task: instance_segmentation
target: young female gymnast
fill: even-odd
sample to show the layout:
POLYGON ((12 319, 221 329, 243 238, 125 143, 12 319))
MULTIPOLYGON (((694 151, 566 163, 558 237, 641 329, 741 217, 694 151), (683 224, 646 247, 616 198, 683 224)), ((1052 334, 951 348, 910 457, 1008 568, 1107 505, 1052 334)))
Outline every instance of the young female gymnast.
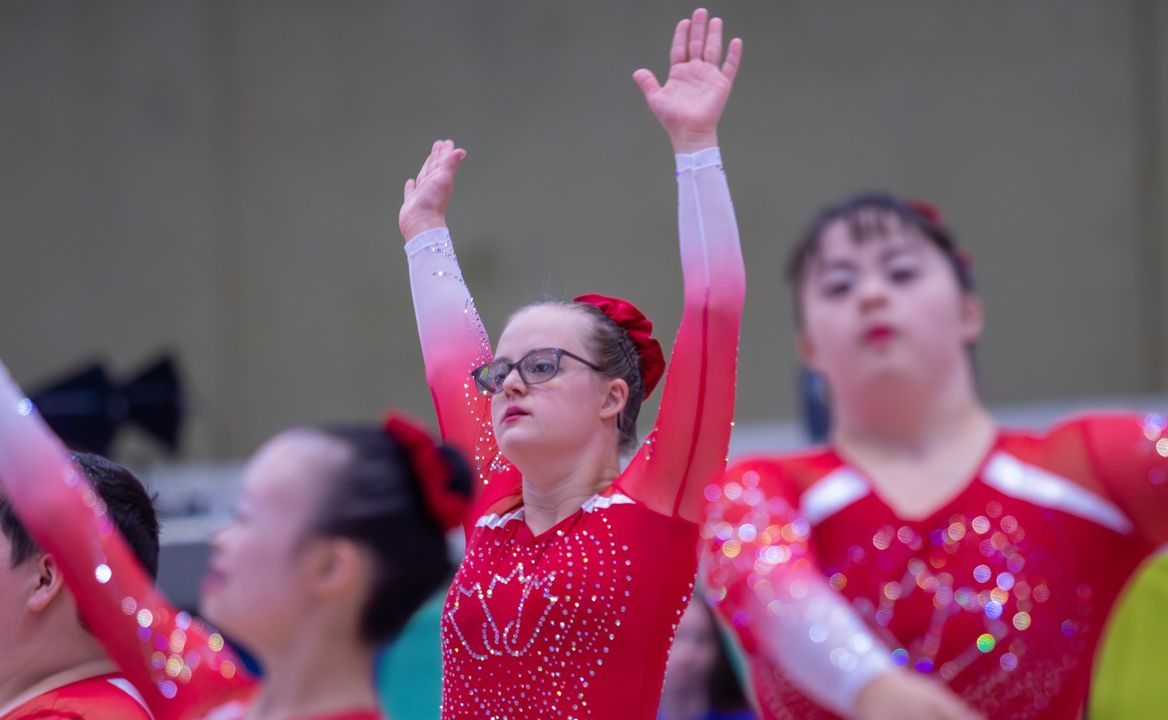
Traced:
POLYGON ((675 28, 669 80, 661 87, 647 69, 633 75, 672 143, 676 154, 684 309, 655 429, 622 472, 619 452, 635 449, 638 408, 664 374, 665 362, 648 320, 627 301, 596 295, 533 304, 517 311, 504 328, 493 355, 455 256, 444 217, 455 173, 465 153, 448 141, 437 142, 417 177, 407 182, 400 216, 426 370, 444 438, 470 455, 481 492, 467 528, 467 552, 448 594, 443 616, 443 718, 580 718, 646 720, 655 717, 670 640, 693 588, 703 488, 723 469, 732 416, 737 345, 744 292, 744 273, 735 220, 717 146, 716 129, 740 61, 741 41, 730 42, 723 57, 721 21, 700 9, 675 28))

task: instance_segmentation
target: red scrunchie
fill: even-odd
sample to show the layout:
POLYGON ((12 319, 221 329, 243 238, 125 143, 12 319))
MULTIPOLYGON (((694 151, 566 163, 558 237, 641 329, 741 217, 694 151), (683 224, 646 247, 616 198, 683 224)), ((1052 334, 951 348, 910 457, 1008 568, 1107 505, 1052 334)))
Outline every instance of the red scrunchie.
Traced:
POLYGON ((935 225, 939 225, 943 224, 943 216, 940 210, 934 205, 925 200, 910 198, 904 201, 909 208, 935 225))
POLYGON ((382 428, 404 451, 412 469, 420 484, 424 499, 428 509, 445 531, 461 525, 469 506, 469 499, 451 489, 450 484, 454 470, 450 462, 442 456, 439 447, 426 429, 398 413, 388 415, 382 428))
MULTIPOLYGON (((938 207, 927 201, 911 198, 904 201, 909 208, 935 225, 943 225, 944 217, 938 207)), ((971 273, 973 268, 973 259, 966 251, 954 250, 954 256, 957 262, 965 273, 971 273)))
POLYGON ((666 363, 660 343, 652 337, 652 323, 636 306, 624 299, 593 293, 576 296, 573 301, 592 306, 600 310, 615 323, 627 331, 638 353, 644 389, 644 397, 647 398, 664 375, 666 363))

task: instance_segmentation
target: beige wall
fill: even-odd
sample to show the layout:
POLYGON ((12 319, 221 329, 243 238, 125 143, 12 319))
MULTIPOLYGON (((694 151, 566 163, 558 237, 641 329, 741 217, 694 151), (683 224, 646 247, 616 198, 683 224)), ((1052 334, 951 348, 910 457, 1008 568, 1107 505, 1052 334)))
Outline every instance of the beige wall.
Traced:
POLYGON ((1149 303, 1152 313, 1157 315, 1154 324, 1161 328, 1161 349, 1156 361, 1161 370, 1161 388, 1168 388, 1168 293, 1164 289, 1168 284, 1168 90, 1168 28, 1168 8, 1155 0, 1145 0, 1150 17, 1148 26, 1154 28, 1149 40, 1155 54, 1153 64, 1156 72, 1150 80, 1156 98, 1151 104, 1157 123, 1153 136, 1158 150, 1153 156, 1157 158, 1156 170, 1152 174, 1152 183, 1149 195, 1153 221, 1157 223, 1151 240, 1159 250, 1158 256, 1159 262, 1150 281, 1152 299, 1149 303))
MULTIPOLYGON (((396 221, 399 188, 436 136, 453 136, 470 149, 450 216, 462 259, 488 325, 495 332, 510 309, 530 298, 592 289, 625 294, 644 305, 668 337, 677 321, 680 285, 675 254, 675 200, 669 149, 628 76, 640 64, 663 72, 671 23, 688 8, 679 2, 538 3, 500 2, 164 3, 11 2, 0 5, 0 135, 8 146, 0 173, 0 354, 24 383, 34 385, 86 356, 102 356, 124 371, 160 347, 177 348, 197 402, 187 445, 193 457, 242 455, 281 426, 323 419, 372 418, 389 403, 429 417, 396 221)), ((723 126, 723 148, 741 226, 750 282, 743 346, 739 418, 753 420, 795 413, 789 302, 776 277, 796 231, 818 205, 849 190, 882 187, 930 198, 942 206, 975 258, 990 317, 981 357, 985 391, 992 402, 1168 389, 1166 141, 1165 77, 1168 13, 1153 0, 832 3, 789 0, 714 4, 746 42, 745 66, 723 126)))

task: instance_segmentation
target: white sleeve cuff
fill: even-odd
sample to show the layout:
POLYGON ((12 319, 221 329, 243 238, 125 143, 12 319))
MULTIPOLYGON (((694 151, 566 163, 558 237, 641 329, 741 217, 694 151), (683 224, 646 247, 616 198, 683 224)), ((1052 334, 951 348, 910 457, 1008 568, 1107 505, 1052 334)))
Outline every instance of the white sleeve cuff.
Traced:
POLYGON ((684 172, 695 171, 710 167, 721 167, 722 163, 720 150, 716 145, 691 154, 679 154, 675 155, 677 174, 679 175, 684 172))

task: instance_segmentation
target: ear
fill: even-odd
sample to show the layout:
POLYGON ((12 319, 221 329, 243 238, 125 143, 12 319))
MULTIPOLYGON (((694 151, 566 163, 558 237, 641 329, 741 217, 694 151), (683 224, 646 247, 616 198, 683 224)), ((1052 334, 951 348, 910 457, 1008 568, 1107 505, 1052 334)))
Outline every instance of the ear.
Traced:
POLYGON ((619 416, 628 402, 629 394, 629 387, 626 381, 620 378, 616 378, 607 381, 604 395, 600 409, 600 417, 605 420, 619 416))
POLYGON ((306 550, 304 560, 307 564, 308 575, 313 590, 320 595, 331 596, 348 593, 353 586, 361 582, 365 565, 365 558, 355 543, 342 538, 323 538, 317 540, 306 550))
POLYGON ((817 364, 816 351, 815 345, 806 331, 802 329, 799 330, 796 338, 798 355, 805 366, 814 371, 819 372, 820 370, 817 364))
POLYGON ((33 612, 42 612, 49 608, 52 604, 64 591, 64 583, 61 571, 53 556, 46 554, 42 554, 28 561, 33 564, 35 572, 35 586, 28 600, 28 609, 33 612))
POLYGON ((965 292, 962 296, 960 312, 961 331, 962 339, 966 345, 973 343, 979 339, 984 327, 984 311, 980 296, 970 292, 965 292))

